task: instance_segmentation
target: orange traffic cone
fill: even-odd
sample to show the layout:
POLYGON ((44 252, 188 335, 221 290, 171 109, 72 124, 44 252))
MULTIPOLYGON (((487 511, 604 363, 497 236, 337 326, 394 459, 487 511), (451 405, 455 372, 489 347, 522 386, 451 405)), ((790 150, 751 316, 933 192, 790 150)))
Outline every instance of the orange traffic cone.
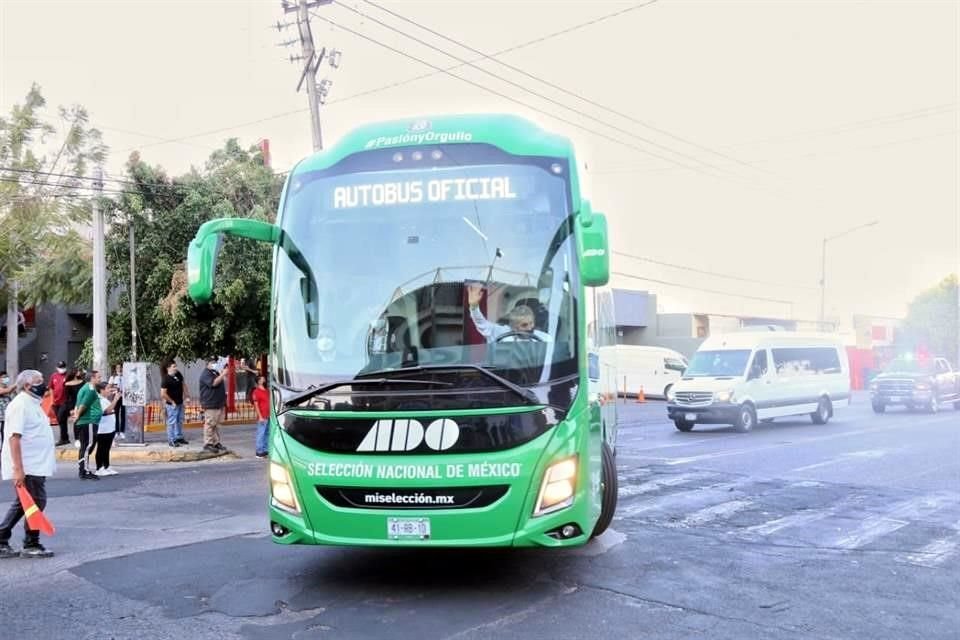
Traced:
POLYGON ((644 403, 646 402, 645 397, 643 386, 641 385, 638 393, 636 402, 639 403, 644 403))
POLYGON ((39 531, 49 536, 53 535, 55 531, 53 525, 46 517, 42 511, 35 503, 32 497, 24 486, 17 486, 17 492, 20 503, 25 513, 27 523, 31 529, 39 531))

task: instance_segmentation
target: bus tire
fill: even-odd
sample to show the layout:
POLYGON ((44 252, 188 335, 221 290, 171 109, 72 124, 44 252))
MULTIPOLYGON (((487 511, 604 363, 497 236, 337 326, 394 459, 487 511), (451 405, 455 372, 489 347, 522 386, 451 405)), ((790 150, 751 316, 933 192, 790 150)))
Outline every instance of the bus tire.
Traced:
POLYGON ((618 482, 616 465, 613 452, 605 441, 602 445, 602 503, 601 514, 590 537, 597 537, 607 530, 613 519, 616 510, 618 497, 618 482))
POLYGON ((826 396, 820 398, 816 411, 810 414, 812 422, 817 425, 824 425, 829 421, 832 411, 831 403, 826 396))
POLYGON ((756 413, 752 405, 748 404, 744 404, 740 408, 734 428, 739 432, 744 433, 750 432, 757 422, 756 413))
POLYGON ((687 432, 691 431, 694 427, 695 423, 687 421, 681 418, 678 418, 674 420, 675 427, 682 432, 687 432))

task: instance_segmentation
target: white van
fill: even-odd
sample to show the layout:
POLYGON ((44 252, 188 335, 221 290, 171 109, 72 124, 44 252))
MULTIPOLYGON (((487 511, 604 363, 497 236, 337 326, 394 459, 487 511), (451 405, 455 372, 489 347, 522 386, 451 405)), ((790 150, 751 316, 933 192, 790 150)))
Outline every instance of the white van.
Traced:
POLYGON ((637 395, 642 387, 645 396, 658 397, 666 397, 673 385, 678 382, 687 366, 687 359, 680 353, 671 349, 651 346, 618 345, 601 348, 602 356, 609 357, 609 351, 614 350, 617 374, 616 386, 620 394, 637 395))
POLYGON ((836 407, 849 405, 850 395, 849 366, 846 351, 839 337, 822 334, 803 334, 773 331, 768 333, 746 332, 715 336, 706 340, 693 357, 682 379, 674 385, 668 396, 668 416, 680 431, 690 431, 695 424, 732 424, 740 432, 750 431, 758 420, 768 422, 779 417, 809 414, 815 424, 824 424, 831 418, 836 407))

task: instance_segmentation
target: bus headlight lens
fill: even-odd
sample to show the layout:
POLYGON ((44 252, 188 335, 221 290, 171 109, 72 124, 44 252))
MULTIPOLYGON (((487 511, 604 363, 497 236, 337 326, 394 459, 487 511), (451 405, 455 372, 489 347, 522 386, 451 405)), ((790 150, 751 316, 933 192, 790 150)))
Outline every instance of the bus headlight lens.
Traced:
POLYGON ((555 463, 549 467, 545 473, 534 512, 534 516, 539 516, 554 512, 570 506, 573 501, 575 490, 575 482, 577 471, 577 458, 575 456, 555 463))
POLYGON ((270 476, 272 500, 274 505, 291 512, 299 513, 300 509, 297 500, 288 471, 284 466, 275 462, 271 462, 270 467, 270 476))

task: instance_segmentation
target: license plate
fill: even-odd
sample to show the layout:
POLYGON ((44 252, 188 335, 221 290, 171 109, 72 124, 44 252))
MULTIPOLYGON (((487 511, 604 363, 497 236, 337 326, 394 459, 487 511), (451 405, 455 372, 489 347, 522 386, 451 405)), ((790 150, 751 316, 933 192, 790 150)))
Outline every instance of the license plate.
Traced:
POLYGON ((430 523, 429 518, 388 518, 387 523, 387 536, 392 539, 430 539, 430 523))
POLYGON ((899 396, 891 396, 888 398, 888 402, 892 403, 896 403, 901 402, 902 398, 899 396))
POLYGON ((695 421, 697 418, 697 414, 695 413, 686 413, 684 418, 688 421, 695 421))

